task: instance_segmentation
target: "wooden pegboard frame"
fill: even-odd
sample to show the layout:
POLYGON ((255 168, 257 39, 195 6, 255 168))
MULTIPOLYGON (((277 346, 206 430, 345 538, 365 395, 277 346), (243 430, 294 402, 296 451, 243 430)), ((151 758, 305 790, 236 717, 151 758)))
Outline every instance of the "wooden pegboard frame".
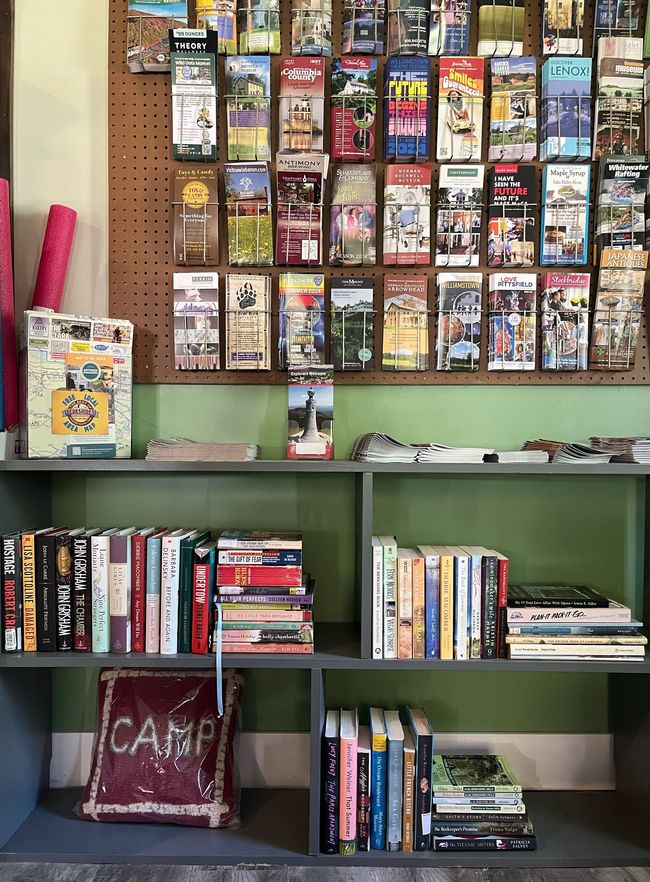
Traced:
MULTIPOLYGON (((169 74, 131 74, 126 64, 127 0, 110 0, 109 91, 109 314, 130 319, 136 326, 134 353, 134 380, 140 383, 234 384, 287 384, 286 372, 277 370, 277 347, 273 353, 271 372, 239 371, 175 371, 173 359, 172 272, 186 270, 173 265, 170 224, 170 177, 176 164, 171 158, 171 87, 169 74)), ((410 371, 351 371, 335 373, 336 385, 611 385, 650 384, 650 370, 645 319, 641 327, 635 369, 628 372, 593 371, 579 372, 503 372, 487 370, 488 328, 485 307, 482 320, 481 366, 478 372, 410 371)), ((322 270, 327 280, 345 275, 375 278, 375 363, 381 363, 383 280, 385 274, 426 275, 429 279, 429 307, 435 310, 435 276, 446 268, 411 269, 381 266, 382 252, 384 163, 377 161, 377 267, 360 269, 323 266, 322 270)), ((226 141, 226 120, 223 112, 218 115, 217 143, 219 160, 216 165, 220 189, 220 244, 222 263, 209 269, 219 272, 221 280, 222 332, 221 347, 225 353, 224 290, 226 272, 272 275, 273 307, 271 337, 274 348, 278 339, 278 276, 282 271, 302 271, 292 267, 230 268, 226 261, 226 235, 223 182, 223 158, 226 141)), ((524 53, 538 57, 538 86, 540 82, 541 10, 536 0, 526 0, 524 53)), ((272 56, 272 135, 275 156, 278 134, 279 56, 272 56)), ((333 0, 333 56, 340 56, 342 33, 342 0, 333 0)), ((290 54, 290 0, 280 0, 283 55, 290 54)), ((585 0, 585 55, 590 55, 594 0, 585 0)), ((482 230, 480 266, 467 269, 488 274, 499 270, 486 268, 487 233, 482 230)), ((325 145, 329 144, 329 74, 331 61, 326 59, 325 145)), ((478 25, 477 0, 472 0, 473 6, 469 51, 476 50, 478 25)), ((430 313, 430 365, 435 366, 435 312, 430 313)), ((431 153, 435 156, 438 99, 433 97, 431 153)), ((591 266, 556 268, 560 271, 591 271, 594 289, 597 269, 591 266)), ((437 96, 438 58, 431 59, 433 95, 437 96)), ((324 209, 324 254, 328 251, 329 212, 324 209)), ((432 197, 437 191, 439 164, 433 161, 432 197)), ((378 57, 378 88, 382 90, 384 57, 378 57)), ((377 133, 383 133, 383 107, 378 101, 377 133)), ((592 222, 597 163, 592 164, 592 222)), ((223 56, 219 58, 219 90, 223 91, 223 56)), ((538 274, 555 269, 537 265, 529 270, 538 274)), ((489 100, 485 101, 484 130, 487 125, 489 100)), ((534 162, 540 179, 543 163, 534 162)), ((538 320, 537 358, 541 351, 538 320)), ((377 154, 380 159, 382 139, 378 137, 377 154)), ((323 202, 329 206, 329 185, 323 202)), ((489 73, 486 73, 486 91, 489 96, 489 73)), ((484 156, 488 148, 484 137, 484 156)))

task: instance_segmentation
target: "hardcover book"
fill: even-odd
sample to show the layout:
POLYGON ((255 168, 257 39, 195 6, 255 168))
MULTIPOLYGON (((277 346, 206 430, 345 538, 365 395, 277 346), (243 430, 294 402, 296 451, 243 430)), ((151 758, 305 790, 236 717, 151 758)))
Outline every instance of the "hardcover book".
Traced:
POLYGON ((387 760, 388 764, 387 777, 386 822, 386 847, 388 851, 400 851, 402 843, 403 773, 403 758, 404 730, 399 718, 399 711, 386 710, 384 714, 386 724, 387 742, 387 760))
POLYGON ((648 263, 648 251, 607 249, 602 251, 591 332, 589 369, 626 371, 632 369, 635 363, 639 331, 644 308, 644 286, 648 263))
POLYGON ((331 149, 331 160, 359 162, 375 162, 377 95, 377 61, 372 58, 355 56, 332 59, 330 111, 331 149))
POLYGON ((382 55, 384 51, 385 27, 385 19, 386 15, 385 0, 344 0, 343 7, 343 25, 342 54, 358 54, 382 55))
POLYGON ((334 370, 372 370, 374 366, 374 315, 374 279, 358 277, 337 277, 331 279, 330 294, 331 305, 330 334, 331 355, 334 370))
POLYGON ((427 277, 403 276, 384 276, 384 321, 382 370, 404 371, 420 371, 429 369, 428 300, 428 281, 427 277))
POLYGON ((72 651, 74 641, 73 630, 72 562, 74 556, 72 551, 74 538, 83 533, 83 528, 70 531, 63 531, 56 534, 55 545, 56 550, 55 561, 57 617, 57 651, 72 651))
POLYGON ((23 600, 23 651, 28 652, 35 652, 37 648, 36 584, 35 557, 35 534, 32 530, 21 533, 21 553, 23 600))
POLYGON ((387 22, 388 26, 387 45, 387 54, 404 56, 413 55, 427 55, 429 36, 429 28, 430 0, 387 0, 387 22))
POLYGON ((562 607, 585 608, 605 608, 609 606, 609 600, 599 592, 586 586, 562 585, 510 585, 508 589, 508 607, 546 607, 553 608, 562 607))
POLYGON ((217 31, 198 29, 176 30, 170 31, 172 98, 172 159, 199 162, 215 162, 217 157, 217 65, 216 61, 217 45, 217 31))
POLYGON ((402 852, 413 852, 414 825, 415 766, 415 746, 410 730, 404 728, 403 773, 403 805, 402 828, 402 852))
POLYGON ((481 332, 482 273, 438 273, 437 278, 438 316, 438 331, 436 347, 437 357, 437 369, 451 371, 475 371, 479 370, 481 332))
POLYGON ((428 266, 431 262, 431 164, 418 165, 398 164, 387 166, 385 171, 384 202, 383 259, 384 266, 428 266))
POLYGON ((280 152, 323 152, 324 112, 324 60, 320 58, 290 58, 282 58, 280 65, 279 142, 280 152))
POLYGON ((329 154, 304 153, 292 156, 278 155, 276 164, 277 182, 276 261, 277 265, 308 266, 322 264, 322 226, 323 196, 328 170, 329 154))
POLYGON ((332 0, 292 0, 291 7, 291 51, 293 56, 330 56, 332 52, 332 0))
MULTIPOLYGON (((131 551, 132 535, 136 532, 134 528, 126 528, 110 536, 110 545, 108 573, 109 598, 110 636, 110 651, 114 653, 131 653, 132 637, 131 603, 132 595, 131 551)), ((57 561, 59 553, 57 550, 57 561)))
POLYGON ((270 370, 271 365, 270 346, 270 305, 271 301, 270 278, 266 276, 227 274, 226 279, 226 370, 270 370))
POLYGON ((36 592, 37 632, 37 652, 48 652, 56 650, 56 591, 55 568, 55 555, 56 533, 61 531, 47 531, 36 534, 35 540, 36 592))
POLYGON ((371 779, 370 792, 371 798, 370 821, 370 849, 384 850, 386 843, 386 811, 387 749, 386 727, 383 712, 378 708, 370 707, 369 713, 371 740, 371 779))
POLYGON ((431 0, 428 54, 434 56, 465 56, 469 54, 469 37, 471 22, 472 7, 471 0, 431 0))
POLYGON ((542 183, 541 252, 540 261, 541 265, 583 265, 587 263, 590 184, 590 166, 574 164, 552 164, 544 167, 542 183))
POLYGON ((542 84, 540 142, 540 160, 545 161, 552 159, 589 159, 591 154, 591 136, 592 128, 591 105, 592 60, 588 58, 558 58, 548 59, 542 66, 542 84))
POLYGON ((437 159, 441 162, 450 161, 463 162, 480 160, 482 151, 482 131, 484 92, 484 62, 482 58, 470 57, 441 57, 440 62, 439 77, 437 159))
POLYGON ((332 459, 334 451, 333 446, 333 412, 334 406, 333 369, 331 365, 311 365, 309 366, 289 367, 288 390, 288 439, 287 458, 292 459, 308 458, 315 459, 332 459))
POLYGON ((299 273, 281 273, 279 281, 279 367, 284 370, 291 366, 305 366, 324 363, 325 329, 324 278, 321 274, 314 275, 299 273))
MULTIPOLYGON (((7 653, 23 651, 23 609, 22 570, 20 550, 21 546, 21 539, 19 533, 2 536, 2 591, 0 595, 2 602, 2 651, 7 653)), ((57 631, 55 629, 55 640, 57 631)))
POLYGON ((219 331, 219 277, 217 273, 205 272, 201 273, 173 273, 174 299, 174 360, 176 370, 219 370, 221 366, 219 331))
POLYGON ((148 537, 146 541, 146 576, 145 603, 146 607, 145 624, 145 653, 158 653, 160 649, 160 635, 161 583, 161 565, 162 537, 167 531, 163 529, 148 537))
POLYGON ((91 537, 99 532, 95 529, 74 536, 72 540, 72 581, 73 603, 73 649, 78 652, 92 652, 92 581, 91 558, 91 537))
POLYGON ((356 164, 345 164, 334 168, 331 198, 329 263, 333 266, 374 266, 376 262, 376 186, 374 165, 356 164))
POLYGON ((356 854, 357 822, 357 755, 359 728, 357 710, 340 710, 339 802, 339 854, 347 856, 356 854))
POLYGON ((512 57, 521 56, 523 51, 523 36, 525 13, 525 0, 479 0, 478 11, 478 47, 477 52, 478 56, 501 57, 512 57))
POLYGON ((237 19, 239 38, 239 54, 280 54, 281 50, 280 27, 280 11, 279 0, 238 0, 237 13, 237 19))
POLYGON ((491 81, 490 126, 488 160, 496 162, 507 160, 514 161, 534 160, 537 150, 537 66, 535 57, 495 58, 490 59, 491 81))
POLYGON ((458 266, 463 267, 478 266, 479 259, 483 203, 484 165, 449 164, 440 166, 437 215, 436 219, 435 266, 458 266))
POLYGON ((271 108, 270 57, 258 56, 240 56, 232 55, 226 59, 225 68, 226 105, 228 160, 267 161, 271 160, 271 141, 270 130, 271 108))
POLYGON ((584 13, 584 0, 544 0, 542 12, 542 50, 544 55, 556 55, 579 56, 583 54, 584 13))
POLYGON ((273 237, 270 174, 268 163, 250 163, 224 163, 224 171, 228 232, 228 261, 231 266, 273 266, 273 237))
POLYGON ((590 276, 586 273, 562 273, 548 272, 543 275, 541 296, 542 370, 586 370, 588 359, 589 305, 590 299, 590 276))
POLYGON ((386 60, 384 71, 384 143, 383 154, 385 163, 394 160, 402 162, 425 162, 429 155, 430 109, 431 85, 428 58, 392 56, 386 60))
POLYGON ((188 653, 192 651, 193 629, 193 621, 192 617, 194 601, 194 574, 195 550, 211 539, 209 531, 199 530, 193 532, 191 536, 181 539, 179 561, 178 623, 177 652, 188 653))
POLYGON ((536 219, 538 206, 537 170, 531 166, 505 164, 493 166, 490 170, 489 181, 487 263, 489 267, 531 267, 535 262, 536 219))
POLYGON ((170 68, 170 54, 169 37, 170 29, 188 27, 188 0, 176 0, 172 3, 167 0, 128 0, 127 21, 127 62, 131 73, 153 72, 152 73, 168 72, 170 68))
POLYGON ((418 851, 426 851, 430 846, 430 839, 432 800, 432 761, 434 746, 434 737, 432 729, 426 714, 422 708, 414 708, 408 707, 406 711, 409 725, 415 747, 415 779, 417 783, 415 790, 413 850, 418 851))
POLYGON ((109 563, 110 559, 110 537, 117 532, 117 528, 113 528, 91 538, 92 597, 92 649, 93 653, 109 652, 110 645, 109 563))
POLYGON ((219 264, 219 230, 217 180, 216 171, 212 168, 183 168, 174 169, 172 183, 172 231, 173 257, 175 265, 192 266, 214 266, 219 264))
POLYGON ((489 320, 489 337, 488 370, 511 370, 526 371, 535 369, 536 323, 536 292, 537 278, 535 274, 514 273, 516 274, 496 273, 489 276, 489 293, 488 298, 489 320))
POLYGON ((321 824, 320 851, 325 854, 338 854, 338 826, 339 820, 338 813, 339 791, 339 710, 327 710, 324 729, 322 738, 321 773, 321 824))
POLYGON ((368 851, 370 840, 370 794, 371 772, 371 751, 370 732, 368 726, 359 726, 359 733, 357 759, 357 847, 359 851, 368 851))

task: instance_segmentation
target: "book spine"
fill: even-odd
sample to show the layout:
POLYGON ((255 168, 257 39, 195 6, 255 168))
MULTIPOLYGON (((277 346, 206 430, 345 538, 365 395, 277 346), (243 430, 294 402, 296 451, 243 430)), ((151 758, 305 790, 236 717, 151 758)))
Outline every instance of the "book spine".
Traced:
POLYGON ((338 736, 331 737, 323 736, 322 747, 322 774, 321 833, 321 852, 328 854, 338 854, 339 786, 339 741, 338 736))
POLYGON ((339 816, 339 854, 347 856, 356 854, 356 841, 357 827, 356 823, 357 809, 357 752, 358 742, 356 738, 340 738, 339 816))
POLYGON ((370 752, 366 750, 359 750, 357 758, 357 847, 359 851, 369 851, 370 791, 370 752))
POLYGON ((446 837, 435 837, 433 839, 433 846, 436 851, 523 851, 537 850, 536 840, 535 836, 525 837, 518 837, 510 836, 502 838, 493 837, 465 839, 450 839, 446 837))
POLYGON ((553 609, 570 607, 576 609, 608 608, 610 602, 604 597, 602 601, 590 600, 575 600, 566 598, 562 599, 538 598, 533 599, 511 598, 507 604, 512 608, 523 609, 532 607, 553 609))
POLYGON ((384 613, 383 558, 383 549, 381 545, 373 545, 372 556, 372 657, 380 659, 383 657, 383 624, 384 613))
POLYGON ((465 661, 468 657, 467 645, 468 625, 468 600, 469 594, 467 557, 461 556, 455 556, 454 561, 455 595, 454 605, 455 617, 454 640, 454 654, 457 659, 465 661))
POLYGON ((426 644, 425 648, 426 658, 438 659, 440 652, 440 565, 438 556, 428 556, 426 560, 425 585, 425 638, 426 644))
POLYGON ((416 851, 428 850, 430 846, 430 829, 432 805, 432 790, 431 783, 433 760, 433 735, 416 735, 416 779, 418 783, 415 800, 415 832, 414 847, 416 851), (428 786, 422 787, 422 781, 426 781, 428 786))
POLYGON ((413 558, 412 565, 413 605, 413 658, 425 659, 425 567, 423 558, 413 558))
POLYGON ((506 558, 498 558, 498 566, 497 613, 497 654, 498 658, 506 658, 507 611, 508 599, 508 590, 509 560, 506 558))
POLYGON ((192 637, 193 578, 194 546, 187 542, 183 542, 180 549, 179 571, 178 608, 178 622, 177 651, 183 653, 191 653, 192 637))
POLYGON ((71 651, 73 644, 72 609, 71 545, 72 541, 68 533, 56 538, 56 584, 57 606, 57 650, 62 651, 71 651))
POLYGON ((387 841, 386 845, 388 852, 401 850, 402 828, 402 803, 403 781, 403 752, 402 741, 394 741, 388 740, 387 824, 387 841))
POLYGON ((402 852, 412 852, 414 845, 414 795, 415 773, 414 753, 413 750, 405 748, 403 752, 403 799, 402 822, 402 852))
POLYGON ((151 537, 147 543, 146 580, 146 630, 145 653, 160 653, 160 590, 161 568, 161 537, 151 537))
POLYGON ((385 545, 384 550, 384 659, 397 659, 397 568, 396 545, 385 545))
POLYGON ((92 608, 92 652, 97 653, 108 653, 110 646, 109 619, 109 563, 110 555, 109 548, 110 536, 98 536, 91 539, 92 608))
POLYGON ((453 835, 458 836, 529 836, 533 834, 533 825, 527 821, 521 821, 519 815, 511 821, 506 819, 491 822, 469 819, 464 822, 453 821, 449 822, 437 822, 432 825, 432 835, 437 836, 453 835))
POLYGON ((131 573, 129 548, 131 536, 110 536, 109 585, 110 648, 111 652, 123 654, 131 651, 131 573))
POLYGON ((404 659, 413 658, 413 601, 412 578, 412 561, 408 558, 398 560, 398 605, 399 609, 398 652, 398 657, 404 659))
MULTIPOLYGON (((450 823, 459 824, 474 823, 474 819, 466 813, 453 812, 445 813, 438 813, 434 812, 432 815, 432 830, 436 825, 450 823)), ((475 821, 483 823, 489 823, 510 824, 514 822, 525 822, 530 823, 526 814, 520 814, 511 816, 506 818, 499 814, 489 812, 485 812, 475 821)))
POLYGON ((131 610, 132 626, 132 651, 138 653, 145 653, 146 616, 146 556, 147 538, 140 534, 135 534, 132 538, 132 606, 131 610))
POLYGON ((35 538, 34 533, 24 533, 21 538, 22 577, 23 593, 23 648, 25 652, 35 652, 37 648, 36 605, 35 558, 35 538))
POLYGON ((235 586, 231 586, 223 584, 218 584, 218 592, 222 595, 234 598, 240 596, 246 597, 263 596, 271 596, 277 601, 281 602, 283 598, 300 597, 306 593, 305 586, 259 586, 253 587, 235 586))
POLYGON ((487 659, 496 658, 496 627, 498 582, 497 559, 493 557, 483 557, 483 625, 482 658, 487 659))
POLYGON ((480 555, 472 555, 471 560, 471 592, 470 615, 470 658, 475 659, 481 659, 481 654, 482 628, 481 629, 482 615, 482 559, 480 555))
POLYGON ((251 641, 257 643, 276 643, 280 644, 291 643, 313 643, 313 632, 310 625, 300 625, 301 631, 289 631, 277 629, 243 629, 223 630, 222 637, 223 643, 241 643, 251 641))
POLYGON ((468 796, 460 794, 453 794, 447 797, 443 796, 438 793, 434 793, 433 798, 437 807, 452 805, 473 806, 481 806, 491 808, 495 806, 499 808, 506 806, 520 807, 524 805, 521 795, 517 796, 508 796, 501 794, 493 794, 487 797, 479 796, 468 796))
POLYGON ((292 623, 299 622, 308 623, 313 621, 313 617, 310 611, 274 609, 257 609, 253 606, 239 605, 237 609, 226 609, 222 606, 221 615, 223 623, 246 621, 263 625, 270 625, 276 623, 292 623))
POLYGON ((290 538, 283 538, 280 536, 270 536, 266 539, 258 538, 249 538, 229 536, 225 537, 219 538, 218 547, 220 556, 223 551, 236 551, 254 553, 289 551, 301 553, 302 549, 302 540, 290 538))
POLYGON ((23 644, 22 575, 22 569, 20 561, 20 537, 13 535, 2 537, 2 648, 4 652, 17 652, 22 651, 23 644))
POLYGON ((39 652, 56 651, 56 585, 54 575, 54 538, 46 535, 36 536, 36 574, 37 596, 37 648, 39 652))
POLYGON ((248 587, 298 587, 302 585, 303 575, 301 566, 267 566, 263 565, 253 566, 218 565, 217 570, 217 584, 222 585, 248 587))
POLYGON ((178 646, 178 622, 180 543, 178 539, 173 537, 163 537, 161 556, 161 620, 160 653, 165 654, 176 654, 178 646))
POLYGON ((386 843, 386 784, 387 776, 386 739, 385 735, 372 735, 372 770, 370 828, 370 849, 384 850, 386 843))
POLYGON ((526 813, 525 805, 472 805, 461 803, 435 803, 435 811, 437 815, 453 814, 464 815, 481 814, 481 821, 486 819, 485 815, 518 815, 526 813))
POLYGON ((577 624, 588 625, 603 622, 613 625, 630 622, 631 614, 628 607, 612 607, 605 609, 594 608, 589 610, 573 608, 564 608, 556 610, 535 607, 531 608, 508 609, 508 624, 518 625, 534 623, 538 625, 549 624, 553 625, 566 624, 573 625, 577 624))
POLYGON ((257 643, 239 642, 237 643, 223 643, 222 653, 268 653, 313 654, 313 643, 257 643))
POLYGON ((450 660, 454 658, 453 647, 454 595, 454 558, 448 555, 440 555, 440 658, 444 660, 450 660))
POLYGON ((209 586, 210 582, 210 563, 194 562, 193 585, 192 630, 192 639, 191 652, 198 654, 206 654, 208 650, 210 623, 209 611, 211 602, 209 586))
POLYGON ((92 605, 90 551, 90 537, 82 535, 73 537, 72 547, 73 557, 73 597, 74 601, 73 612, 73 626, 74 630, 73 645, 75 652, 92 652, 92 605))
POLYGON ((282 594, 262 594, 258 595, 249 593, 236 595, 228 594, 222 596, 220 593, 221 589, 217 587, 217 591, 223 604, 236 605, 243 607, 253 604, 263 606, 270 605, 274 606, 289 607, 294 609, 311 606, 313 601, 313 594, 292 595, 282 594))
POLYGON ((240 551, 232 550, 228 551, 220 550, 218 556, 218 564, 223 565, 229 565, 246 567, 264 565, 265 567, 302 566, 302 553, 298 551, 240 551))

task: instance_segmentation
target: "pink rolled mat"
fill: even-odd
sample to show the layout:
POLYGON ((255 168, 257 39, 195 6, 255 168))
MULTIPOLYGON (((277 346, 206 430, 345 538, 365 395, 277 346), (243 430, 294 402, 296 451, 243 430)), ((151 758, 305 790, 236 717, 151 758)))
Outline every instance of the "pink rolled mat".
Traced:
POLYGON ((56 312, 60 312, 68 270, 77 217, 77 212, 68 207, 56 204, 51 206, 45 233, 32 304, 32 308, 47 308, 56 312))
POLYGON ((2 377, 4 396, 4 425, 8 428, 18 423, 18 388, 13 277, 11 223, 9 185, 7 180, 0 178, 0 319, 2 338, 2 377))

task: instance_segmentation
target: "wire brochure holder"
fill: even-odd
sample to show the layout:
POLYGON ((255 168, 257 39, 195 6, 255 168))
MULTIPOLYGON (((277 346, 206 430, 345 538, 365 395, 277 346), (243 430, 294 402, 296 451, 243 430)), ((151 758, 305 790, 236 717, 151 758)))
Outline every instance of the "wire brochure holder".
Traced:
POLYGON ((490 203, 488 213, 487 265, 493 267, 523 268, 532 266, 535 262, 536 218, 539 203, 525 201, 516 203, 490 203))
POLYGON ((359 162, 373 162, 375 157, 375 142, 372 127, 376 118, 377 106, 377 97, 365 95, 352 96, 341 94, 331 96, 332 120, 332 158, 343 161, 347 159, 359 162), (336 138, 336 152, 334 143, 336 138))
POLYGON ((497 2, 497 0, 479 0, 478 23, 479 30, 477 55, 484 57, 506 57, 521 56, 523 48, 524 0, 510 0, 510 2, 497 2))
POLYGON ((226 203, 228 230, 228 261, 231 266, 273 266, 273 240, 272 207, 271 203, 254 200, 240 200, 226 203))
POLYGON ((271 97, 267 94, 229 94, 225 96, 227 102, 228 160, 260 160, 267 161, 271 159, 271 132, 270 128, 271 106, 271 97))
POLYGON ((173 220, 174 264, 182 266, 214 266, 219 264, 218 231, 218 223, 219 203, 215 201, 207 201, 200 205, 189 205, 184 201, 172 201, 173 220))
POLYGON ((450 95, 438 99, 438 132, 437 155, 438 161, 462 163, 481 161, 482 145, 483 97, 468 97, 456 98, 451 92, 450 95))
POLYGON ((428 55, 433 56, 448 55, 448 56, 468 54, 470 20, 471 14, 471 0, 432 0, 430 12, 430 23, 428 49, 428 55))
POLYGON ((320 122, 324 117, 324 98, 312 96, 280 96, 279 100, 281 124, 280 141, 280 150, 291 152, 307 152, 318 149, 315 144, 322 144, 323 130, 320 122))
POLYGON ((639 18, 638 11, 640 4, 635 0, 596 0, 595 5, 593 38, 595 48, 598 44, 598 40, 603 36, 612 37, 631 37, 635 35, 639 26, 639 18))
POLYGON ((591 95, 562 95, 545 97, 542 102, 542 131, 546 131, 546 136, 540 145, 540 159, 545 162, 551 159, 582 160, 591 158, 591 95))
POLYGON ((589 343, 589 309, 577 309, 575 310, 543 310, 541 314, 542 371, 587 371, 589 343))
POLYGON ((323 346, 318 346, 317 339, 323 339, 324 318, 325 314, 324 309, 289 309, 281 308, 279 314, 280 335, 279 344, 279 366, 282 371, 290 367, 319 365, 324 363, 324 353, 323 346))
POLYGON ((490 101, 490 125, 489 134, 490 138, 488 160, 492 162, 517 162, 534 159, 537 149, 537 96, 524 92, 509 92, 492 94, 490 101))
POLYGON ((423 371, 429 369, 429 310, 391 303, 384 315, 384 341, 383 370, 404 371, 423 371))
POLYGON ((313 267, 321 265, 322 237, 322 203, 299 203, 284 201, 278 203, 277 230, 277 265, 313 267))
MULTIPOLYGON (((168 72, 170 68, 170 49, 166 36, 161 43, 157 40, 152 44, 148 37, 148 30, 145 26, 148 22, 148 16, 127 14, 127 63, 132 73, 153 72, 168 72)), ((179 17, 171 15, 164 18, 167 29, 186 28, 188 24, 187 16, 179 17)))
POLYGON ((330 56, 332 52, 332 15, 331 0, 312 0, 313 6, 309 0, 293 0, 291 12, 292 55, 319 56, 330 56))
POLYGON ((331 221, 330 266, 374 266, 376 262, 376 202, 363 203, 336 203, 331 205, 331 221))
POLYGON ((335 370, 346 371, 352 370, 359 371, 373 370, 374 336, 374 326, 376 311, 372 308, 352 308, 332 306, 331 317, 331 339, 332 359, 335 370))
POLYGON ((270 371, 270 328, 271 322, 270 299, 270 279, 265 276, 227 275, 226 280, 226 370, 270 371))
POLYGON ((512 310, 504 308, 496 309, 490 307, 488 315, 489 321, 489 346, 488 371, 531 371, 535 369, 535 350, 537 315, 535 309, 519 308, 512 310))
POLYGON ((642 96, 599 95, 596 100, 596 124, 594 152, 596 158, 606 155, 640 155, 645 153, 645 147, 642 140, 641 118, 643 106, 642 96))
POLYGON ((438 203, 436 210, 435 267, 465 267, 478 266, 480 247, 482 216, 485 207, 483 202, 468 200, 438 203))
POLYGON ((447 307, 438 309, 437 364, 437 370, 446 371, 478 371, 480 364, 481 322, 480 302, 476 307, 463 303, 464 293, 447 307))
POLYGON ((565 200, 558 198, 545 203, 543 207, 543 222, 540 265, 583 265, 587 263, 588 209, 586 202, 575 200, 565 200))
POLYGON ((411 95, 396 94, 389 86, 389 93, 384 96, 384 158, 386 162, 392 159, 399 161, 414 161, 427 158, 429 150, 430 95, 418 93, 411 95))
POLYGON ((403 0, 388 0, 387 21, 387 31, 388 55, 427 55, 429 36, 429 8, 421 7, 416 0, 407 3, 403 0), (403 9, 401 3, 405 2, 405 6, 403 9))
POLYGON ((583 51, 584 0, 565 4, 562 0, 544 0, 542 12, 542 50, 544 55, 581 56, 583 51))
POLYGON ((412 266, 431 265, 431 208, 430 203, 386 202, 384 206, 384 230, 383 237, 384 265, 412 266))
POLYGON ((383 54, 384 46, 386 7, 385 0, 344 0, 343 7, 343 27, 342 54, 383 54))
POLYGON ((211 303, 174 302, 174 347, 175 369, 180 370, 220 370, 219 333, 219 306, 218 301, 211 303))
POLYGON ((280 13, 279 0, 238 0, 237 18, 239 37, 239 50, 241 54, 280 54, 281 50, 280 27, 280 13))
POLYGON ((594 311, 589 369, 626 371, 631 370, 634 365, 642 312, 632 309, 620 310, 613 305, 605 309, 599 308, 594 311))

